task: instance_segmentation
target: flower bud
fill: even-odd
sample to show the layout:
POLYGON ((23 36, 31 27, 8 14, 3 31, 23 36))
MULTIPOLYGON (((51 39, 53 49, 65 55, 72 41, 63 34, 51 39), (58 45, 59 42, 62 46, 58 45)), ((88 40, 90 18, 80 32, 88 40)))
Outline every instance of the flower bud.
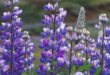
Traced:
POLYGON ((67 28, 68 31, 73 31, 73 27, 69 26, 67 28))
POLYGON ((104 13, 105 14, 101 14, 99 17, 99 21, 104 24, 109 21, 108 20, 108 19, 106 14, 104 13))

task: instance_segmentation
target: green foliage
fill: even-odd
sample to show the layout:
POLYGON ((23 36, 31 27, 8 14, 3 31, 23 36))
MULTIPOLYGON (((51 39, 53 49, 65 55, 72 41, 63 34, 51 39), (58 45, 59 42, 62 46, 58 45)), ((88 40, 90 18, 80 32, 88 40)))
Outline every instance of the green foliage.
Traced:
POLYGON ((66 75, 65 72, 60 72, 60 75, 66 75))
POLYGON ((106 4, 110 3, 110 0, 92 0, 91 5, 94 6, 95 5, 106 4))
POLYGON ((99 66, 96 71, 94 75, 100 75, 102 68, 103 67, 99 66))
POLYGON ((35 70, 30 70, 29 72, 25 72, 21 75, 39 75, 37 74, 36 73, 36 68, 35 70))
POLYGON ((23 75, 27 75, 27 73, 23 73, 23 75))
POLYGON ((98 35, 99 30, 95 29, 95 27, 93 23, 86 23, 86 27, 88 31, 89 30, 92 38, 96 38, 98 35))
POLYGON ((68 75, 68 71, 67 67, 69 66, 65 65, 61 68, 61 73, 59 74, 64 75, 68 75))
POLYGON ((51 60, 51 65, 56 66, 57 62, 53 60, 51 60))
POLYGON ((40 11, 41 8, 34 4, 21 4, 20 6, 23 10, 22 18, 24 22, 30 24, 28 23, 32 24, 37 22, 40 21, 43 13, 41 9, 40 11), (27 9, 27 7, 28 7, 28 8, 27 9))
POLYGON ((76 66, 72 66, 71 73, 73 74, 77 71, 76 66))
POLYGON ((48 73, 52 72, 53 73, 61 75, 68 75, 68 72, 67 65, 65 65, 61 67, 60 68, 60 73, 58 69, 59 65, 58 67, 57 64, 54 60, 51 60, 52 64, 52 66, 57 67, 55 70, 54 68, 49 70, 48 73))
MULTIPOLYGON (((0 17, 2 16, 2 12, 3 12, 4 8, 3 8, 3 5, 0 4, 0 17)), ((1 23, 1 20, 0 20, 0 23, 1 23)), ((0 18, 0 19, 2 19, 0 18)))
POLYGON ((77 15, 78 15, 78 12, 81 6, 82 7, 83 6, 88 8, 89 7, 100 6, 98 5, 105 4, 103 5, 110 3, 110 0, 64 0, 61 2, 61 6, 63 6, 63 7, 68 9, 69 13, 73 13, 77 15))
POLYGON ((56 70, 51 69, 47 72, 49 73, 53 72, 51 73, 57 73, 56 70))
POLYGON ((82 72, 89 71, 92 65, 93 64, 87 64, 86 60, 84 64, 84 65, 79 67, 80 71, 82 72))

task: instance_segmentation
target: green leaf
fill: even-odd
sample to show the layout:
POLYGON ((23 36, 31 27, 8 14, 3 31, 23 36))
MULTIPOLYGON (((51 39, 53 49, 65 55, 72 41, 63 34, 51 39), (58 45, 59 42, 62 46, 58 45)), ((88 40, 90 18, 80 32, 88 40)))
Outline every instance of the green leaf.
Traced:
POLYGON ((68 68, 67 67, 69 66, 65 65, 62 67, 61 66, 60 73, 61 71, 60 75, 68 75, 68 68))
POLYGON ((71 73, 74 74, 75 73, 77 69, 76 70, 76 66, 72 66, 71 73))
POLYGON ((26 71, 25 73, 24 71, 23 75, 27 75, 26 71))
POLYGON ((52 60, 51 61, 51 65, 55 66, 57 64, 56 61, 52 60))
POLYGON ((103 67, 99 66, 94 75, 100 75, 102 68, 103 67))
POLYGON ((90 64, 86 64, 80 67, 80 71, 83 72, 90 70, 90 69, 92 65, 90 64))
POLYGON ((65 72, 60 72, 60 75, 65 75, 65 72))
POLYGON ((55 72, 55 70, 50 69, 48 72, 56 73, 55 72))

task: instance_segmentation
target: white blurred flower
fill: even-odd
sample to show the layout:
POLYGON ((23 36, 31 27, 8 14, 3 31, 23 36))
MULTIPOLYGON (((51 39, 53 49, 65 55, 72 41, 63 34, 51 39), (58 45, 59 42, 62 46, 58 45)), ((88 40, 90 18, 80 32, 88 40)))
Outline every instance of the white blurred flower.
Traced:
POLYGON ((11 15, 11 12, 5 12, 4 11, 3 16, 11 15))
POLYGON ((65 23, 61 23, 60 28, 61 29, 63 30, 65 27, 65 23))
POLYGON ((9 68, 9 66, 8 65, 4 65, 3 67, 3 71, 6 72, 9 68))
POLYGON ((66 16, 67 15, 67 11, 62 8, 59 8, 59 10, 60 14, 58 15, 62 16, 66 16))
POLYGON ((101 29, 101 25, 99 24, 95 24, 95 28, 97 29, 101 29))
POLYGON ((50 31, 50 28, 43 28, 43 31, 46 32, 50 31))
POLYGON ((56 59, 61 63, 64 63, 64 58, 60 57, 56 59))
POLYGON ((19 0, 13 0, 13 3, 15 3, 19 2, 19 0))
POLYGON ((58 8, 58 3, 55 3, 54 8, 58 8))
POLYGON ((0 59, 0 66, 3 66, 5 62, 6 61, 2 59, 1 61, 0 59))
POLYGON ((68 31, 73 31, 73 27, 69 26, 67 28, 68 31))
POLYGON ((65 51, 69 52, 67 51, 69 50, 67 46, 62 46, 64 47, 60 47, 60 50, 65 51))
POLYGON ((85 75, 81 72, 77 72, 73 75, 85 75))

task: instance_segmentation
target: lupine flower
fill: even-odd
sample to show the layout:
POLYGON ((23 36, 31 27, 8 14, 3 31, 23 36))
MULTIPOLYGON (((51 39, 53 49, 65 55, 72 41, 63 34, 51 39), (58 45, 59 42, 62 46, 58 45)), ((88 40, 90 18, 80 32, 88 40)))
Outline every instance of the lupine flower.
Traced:
POLYGON ((83 50, 85 49, 85 45, 82 41, 85 40, 85 35, 83 34, 85 23, 85 12, 83 7, 82 7, 79 14, 77 25, 75 27, 75 32, 73 32, 73 28, 71 27, 69 27, 67 28, 68 32, 66 35, 66 38, 69 40, 70 44, 69 59, 69 75, 71 75, 71 71, 72 67, 71 69, 72 64, 76 65, 77 66, 82 66, 84 63, 84 59, 83 61, 80 57, 80 55, 84 55, 79 52, 85 53, 84 52, 83 50), (77 54, 78 56, 79 57, 76 56, 77 54), (81 41, 82 43, 79 42, 81 41), (73 45, 74 43, 74 47, 73 45))
POLYGON ((72 60, 74 65, 79 66, 83 66, 84 64, 85 58, 83 57, 78 56, 80 57, 73 57, 73 59, 72 60))
POLYGON ((25 55, 25 62, 24 60, 25 64, 25 71, 29 71, 33 69, 34 69, 34 64, 33 63, 35 59, 34 54, 34 43, 32 43, 29 35, 28 31, 24 31, 23 34, 22 38, 24 39, 25 43, 25 49, 24 53, 25 51, 24 57, 25 55))
POLYGON ((78 44, 74 47, 75 52, 76 51, 80 51, 85 49, 85 45, 80 43, 78 44))
POLYGON ((100 51, 101 56, 100 57, 101 59, 100 64, 102 68, 101 73, 104 75, 110 74, 109 73, 109 68, 110 70, 109 63, 109 53, 110 55, 109 48, 109 32, 110 28, 107 26, 106 25, 106 24, 108 20, 107 15, 106 14, 102 14, 99 16, 99 20, 101 23, 102 27, 101 31, 100 31, 98 36, 96 45, 97 47, 100 51))
POLYGON ((75 31, 78 32, 82 32, 82 30, 85 26, 85 11, 84 7, 81 7, 80 10, 78 18, 77 23, 75 27, 75 31))
MULTIPOLYGON (((85 61, 86 63, 87 64, 93 64, 90 62, 96 61, 94 60, 98 60, 99 53, 96 51, 95 50, 96 45, 95 44, 95 40, 94 39, 90 37, 90 33, 85 27, 85 11, 83 7, 81 7, 79 14, 77 23, 75 27, 75 32, 73 33, 76 33, 77 37, 74 48, 74 55, 72 56, 74 60, 75 59, 73 62, 75 65, 79 66, 83 66, 84 64, 85 61), (95 55, 96 57, 97 58, 94 57, 95 55)), ((89 74, 88 70, 87 72, 87 75, 89 74)))
POLYGON ((41 53, 41 59, 40 57, 41 64, 38 69, 37 72, 40 75, 47 75, 47 72, 48 74, 48 75, 52 75, 56 74, 54 73, 49 72, 49 74, 48 71, 52 69, 56 71, 58 71, 57 68, 59 68, 59 69, 65 65, 66 65, 66 59, 65 61, 66 57, 65 59, 66 50, 67 50, 66 48, 67 44, 66 40, 64 36, 65 35, 67 30, 66 29, 65 25, 64 20, 65 17, 67 12, 62 8, 58 8, 58 0, 54 0, 54 2, 53 0, 54 4, 49 3, 45 5, 44 6, 44 10, 51 12, 51 14, 47 15, 45 15, 43 21, 42 19, 43 24, 47 25, 45 27, 44 29, 43 27, 43 32, 41 32, 41 36, 43 37, 40 41, 39 47, 44 50, 41 53), (53 65, 53 62, 57 63, 53 65), (46 65, 49 64, 48 66, 46 65), (53 27, 52 25, 53 23, 53 27), (54 28, 51 28, 52 27, 54 28))
POLYGON ((1 54, 0 60, 1 66, 1 72, 0 70, 1 75, 22 75, 23 71, 24 73, 25 68, 27 68, 28 67, 30 69, 31 69, 35 66, 31 63, 33 63, 33 42, 32 44, 29 40, 28 43, 24 38, 25 34, 22 32, 22 28, 23 22, 22 22, 20 17, 19 17, 22 12, 22 11, 19 7, 14 4, 15 2, 16 4, 16 0, 13 0, 8 3, 10 3, 9 7, 6 8, 9 8, 10 11, 8 11, 4 12, 2 18, 1 18, 3 22, 2 21, 2 26, 0 28, 2 32, 2 35, 0 37, 1 41, 3 42, 1 46, 2 50, 3 50, 1 54), (26 61, 28 65, 27 66, 27 67, 25 66, 25 65, 26 61), (26 48, 26 44, 27 42, 28 48, 26 48), (25 56, 25 52, 27 52, 26 57, 25 56))
POLYGON ((104 14, 101 14, 99 17, 99 21, 103 23, 106 23, 108 20, 107 16, 104 12, 104 14))
POLYGON ((44 10, 49 11, 50 11, 54 10, 54 6, 52 4, 48 3, 48 4, 44 6, 44 10))
POLYGON ((74 32, 73 33, 73 28, 71 26, 67 27, 68 34, 67 32, 66 34, 66 39, 73 41, 71 40, 77 40, 78 38, 77 34, 74 32))
POLYGON ((43 23, 47 25, 48 25, 52 24, 52 20, 50 16, 46 15, 44 16, 44 20, 42 20, 43 23))

